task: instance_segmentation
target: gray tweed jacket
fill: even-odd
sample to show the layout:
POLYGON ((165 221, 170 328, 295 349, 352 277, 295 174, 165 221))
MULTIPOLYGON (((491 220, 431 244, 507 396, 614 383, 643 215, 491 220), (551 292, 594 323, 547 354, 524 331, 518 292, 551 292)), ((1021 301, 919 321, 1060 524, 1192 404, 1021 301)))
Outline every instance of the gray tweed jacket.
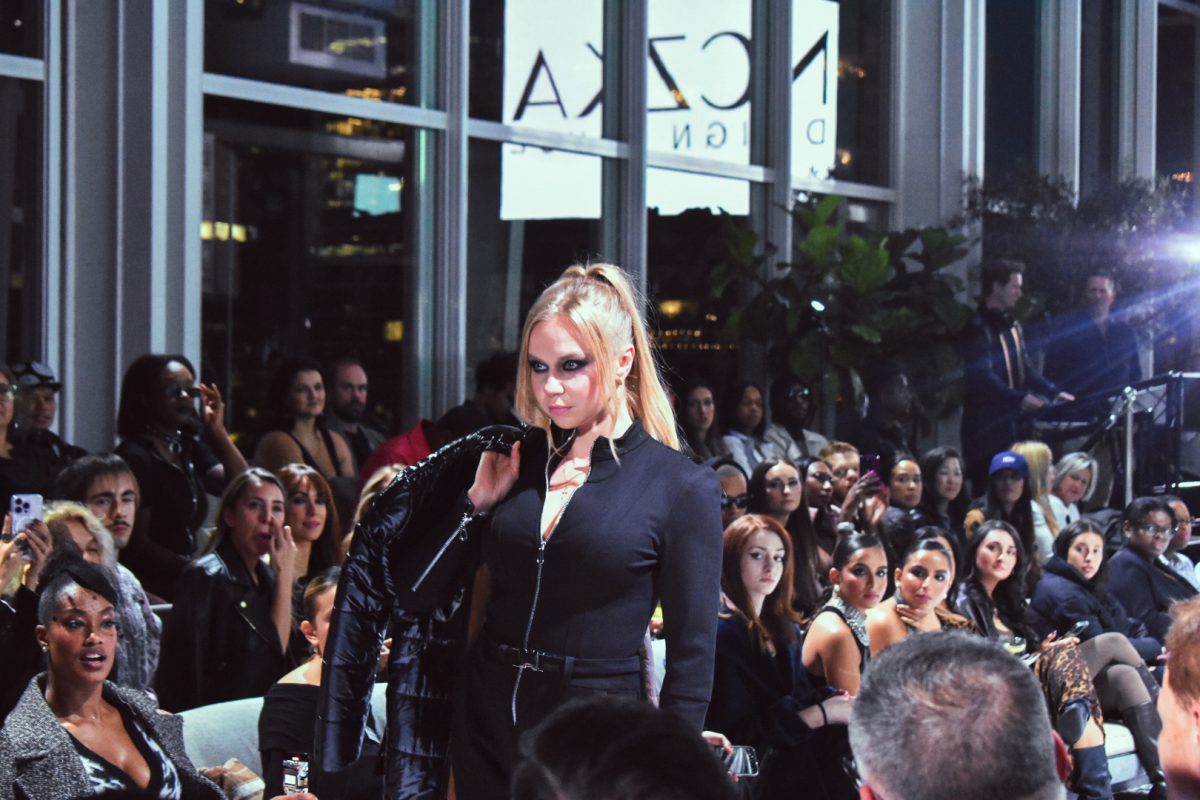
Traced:
MULTIPOLYGON (((15 798, 35 798, 39 800, 66 800, 89 796, 91 792, 83 765, 66 731, 54 716, 44 698, 45 672, 31 681, 0 731, 0 800, 15 798)), ((216 800, 224 796, 217 786, 199 774, 186 755, 183 740, 183 721, 179 716, 161 714, 155 705, 145 694, 106 682, 102 691, 106 700, 124 702, 149 731, 177 768, 186 800, 216 800)))

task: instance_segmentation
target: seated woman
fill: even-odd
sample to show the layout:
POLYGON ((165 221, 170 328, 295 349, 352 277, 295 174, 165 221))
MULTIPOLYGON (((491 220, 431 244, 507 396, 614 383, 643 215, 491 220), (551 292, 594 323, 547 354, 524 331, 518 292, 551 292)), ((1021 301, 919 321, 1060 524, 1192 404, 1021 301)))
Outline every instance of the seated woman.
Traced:
MULTIPOLYGON (((307 585, 303 593, 304 619, 299 627, 312 649, 312 655, 306 662, 282 677, 266 694, 258 723, 260 749, 267 795, 283 793, 283 760, 295 754, 312 752, 315 732, 323 653, 341 567, 333 566, 316 575, 307 585)), ((379 755, 380 744, 372 726, 368 724, 360 758, 343 772, 322 777, 322 787, 337 787, 331 794, 356 800, 383 797, 383 783, 373 764, 379 755)))
POLYGON ((867 625, 872 656, 876 656, 888 647, 912 633, 968 629, 972 626, 966 619, 943 608, 943 604, 954 583, 955 557, 945 544, 936 537, 924 538, 918 537, 903 554, 894 574, 895 594, 867 613, 867 625))
POLYGON ((117 647, 114 683, 144 692, 153 698, 154 677, 159 658, 162 627, 136 577, 117 561, 111 534, 88 509, 77 503, 61 501, 48 504, 45 509, 44 520, 56 542, 67 541, 73 543, 85 560, 105 570, 118 592, 117 610, 121 633, 117 647))
POLYGON ((919 460, 924 490, 915 514, 918 527, 936 526, 954 535, 960 544, 964 542, 963 524, 969 501, 964 491, 964 470, 961 454, 954 447, 940 446, 929 451, 919 460))
POLYGON ((303 463, 317 470, 331 485, 340 519, 346 520, 352 518, 357 492, 357 480, 352 454, 346 441, 339 433, 329 430, 323 422, 326 400, 325 384, 319 363, 305 359, 289 359, 281 364, 274 373, 268 387, 265 399, 265 431, 258 443, 252 459, 253 464, 275 473, 288 464, 303 463))
POLYGON ((715 406, 715 395, 711 384, 703 380, 694 380, 686 386, 684 391, 680 396, 680 410, 678 417, 693 458, 698 463, 728 455, 729 448, 720 434, 720 428, 715 406))
POLYGON ((117 430, 122 439, 116 450, 135 474, 141 502, 128 546, 121 550, 121 559, 152 594, 169 601, 174 599, 174 583, 200 546, 197 536, 208 515, 207 494, 220 494, 230 479, 246 470, 247 463, 226 432, 222 397, 214 385, 194 385, 196 371, 189 361, 181 355, 147 354, 132 362, 122 381, 117 430), (196 398, 202 403, 201 413, 197 413, 196 398))
POLYGON ((294 609, 297 613, 296 622, 303 618, 303 595, 309 580, 334 566, 339 566, 344 560, 341 538, 341 528, 329 485, 317 470, 302 464, 291 464, 280 469, 277 474, 285 490, 285 525, 291 529, 296 548, 294 573, 297 577, 294 593, 294 609))
MULTIPOLYGON (((834 552, 830 578, 833 588, 830 598, 811 621, 802 646, 802 663, 811 685, 828 685, 851 696, 857 693, 861 675, 870 658, 870 643, 866 625, 866 613, 880 602, 887 585, 887 559, 881 541, 870 534, 853 534, 840 540, 834 552)), ((813 748, 818 762, 826 765, 823 788, 825 798, 858 798, 854 781, 838 768, 851 754, 848 737, 845 728, 828 728, 813 736, 813 748)))
POLYGON ((751 474, 759 462, 768 458, 786 458, 786 454, 775 444, 764 440, 766 425, 763 391, 757 384, 752 382, 744 382, 737 385, 732 392, 725 396, 721 416, 727 426, 724 437, 724 442, 733 458, 746 474, 751 474))
POLYGON ((969 541, 963 560, 967 573, 958 590, 955 606, 957 612, 970 620, 980 634, 1001 644, 1013 654, 1035 658, 1034 669, 1043 688, 1051 721, 1072 752, 1075 763, 1073 785, 1076 792, 1083 798, 1103 798, 1112 796, 1104 745, 1101 709, 1084 659, 1073 638, 1055 642, 1055 632, 1042 640, 1024 601, 1024 577, 1029 561, 1020 538, 1009 523, 991 519, 982 524, 969 541))
POLYGON ((180 577, 178 597, 165 624, 157 687, 162 706, 171 710, 183 710, 226 700, 262 696, 273 683, 296 664, 289 651, 292 628, 292 592, 296 547, 289 528, 284 525, 284 487, 274 475, 253 467, 232 481, 221 500, 209 553, 192 564, 180 577), (261 559, 270 554, 270 567, 261 559))
POLYGON ((888 549, 890 561, 897 561, 915 539, 918 522, 916 511, 924 494, 923 480, 919 465, 915 457, 907 453, 899 453, 888 470, 889 504, 880 526, 880 534, 888 549))
POLYGON ((753 781, 756 798, 793 798, 797 786, 812 787, 820 784, 823 769, 840 769, 842 765, 820 765, 806 746, 814 731, 826 725, 847 725, 850 711, 850 696, 811 684, 800 660, 800 618, 791 604, 793 571, 791 539, 781 525, 770 517, 750 514, 736 520, 725 530, 722 569, 723 608, 718 626, 714 684, 704 728, 720 731, 736 743, 753 746, 762 758, 759 777, 753 781))
POLYGON ((748 484, 748 514, 764 514, 774 519, 788 531, 796 550, 796 582, 793 588, 793 600, 796 610, 805 615, 811 615, 819 605, 822 590, 818 580, 818 560, 815 534, 803 493, 803 486, 799 472, 793 464, 785 460, 772 458, 762 461, 755 467, 748 484))
MULTIPOLYGON (((986 521, 999 520, 1008 523, 1016 532, 1024 552, 1031 555, 1023 589, 1025 597, 1031 594, 1041 574, 1041 562, 1036 559, 1036 546, 1032 514, 1032 496, 1028 478, 1028 466, 1023 456, 1010 451, 1003 451, 994 457, 990 466, 986 494, 972 503, 964 522, 967 541, 972 541, 981 525, 986 521)), ((964 563, 964 568, 971 565, 964 563)))
POLYGON ((810 512, 818 550, 818 574, 827 574, 832 562, 832 552, 838 538, 837 527, 839 520, 838 510, 833 504, 833 475, 827 463, 817 456, 805 455, 795 462, 796 467, 804 477, 804 497, 810 512))
POLYGON ((1060 528, 1049 501, 1050 493, 1050 485, 1054 479, 1051 449, 1044 443, 1039 441, 1022 441, 1014 444, 1012 450, 1025 458, 1029 469, 1029 484, 1032 517, 1038 562, 1043 565, 1051 557, 1054 539, 1060 528))
POLYGON ((772 422, 764 432, 764 438, 777 444, 791 460, 797 461, 804 456, 817 456, 828 443, 827 437, 810 428, 816 407, 813 387, 794 375, 784 375, 775 379, 770 388, 770 409, 772 422))
POLYGON ((118 634, 118 594, 102 570, 67 553, 55 554, 44 571, 38 614, 37 640, 46 656, 48 670, 31 681, 0 732, 0 798, 71 798, 88 796, 222 798, 221 790, 198 773, 185 754, 180 717, 161 714, 146 694, 105 681, 114 665, 118 634))
POLYGON ((1104 538, 1096 525, 1085 518, 1066 527, 1054 540, 1054 552, 1032 597, 1031 608, 1063 635, 1079 623, 1086 623, 1086 628, 1077 634, 1104 713, 1121 717, 1132 733, 1139 757, 1161 797, 1165 797, 1165 779, 1158 761, 1156 744, 1162 724, 1154 705, 1160 685, 1146 667, 1145 661, 1157 661, 1163 653, 1162 645, 1146 634, 1145 626, 1131 619, 1115 596, 1108 591, 1108 564, 1104 557, 1104 538))
POLYGON ((1099 470, 1097 461, 1085 452, 1072 452, 1064 455, 1055 465, 1048 502, 1058 524, 1062 528, 1080 519, 1080 510, 1077 504, 1090 500, 1095 491, 1099 470))

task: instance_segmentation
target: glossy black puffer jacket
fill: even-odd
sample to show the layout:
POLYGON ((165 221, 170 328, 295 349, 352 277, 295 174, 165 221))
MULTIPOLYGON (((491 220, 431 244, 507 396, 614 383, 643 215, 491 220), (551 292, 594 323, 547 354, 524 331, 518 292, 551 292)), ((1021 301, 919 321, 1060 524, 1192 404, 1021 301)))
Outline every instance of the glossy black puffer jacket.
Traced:
POLYGON ((315 790, 324 800, 334 797, 322 789, 322 774, 342 769, 353 762, 360 752, 379 649, 390 617, 392 621, 393 649, 388 671, 388 796, 421 797, 437 782, 447 744, 449 712, 429 714, 422 704, 423 697, 440 704, 449 697, 456 662, 465 640, 465 614, 453 615, 473 571, 466 497, 482 453, 487 450, 507 453, 526 431, 511 426, 490 426, 449 444, 399 475, 374 502, 356 527, 352 545, 343 568, 326 643, 313 763, 315 790))

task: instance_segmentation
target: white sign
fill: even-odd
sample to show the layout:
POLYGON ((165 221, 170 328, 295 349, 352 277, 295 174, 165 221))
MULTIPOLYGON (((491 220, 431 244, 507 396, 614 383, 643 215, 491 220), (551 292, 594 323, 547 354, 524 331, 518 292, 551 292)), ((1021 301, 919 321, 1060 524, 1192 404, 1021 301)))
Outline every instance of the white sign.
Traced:
MULTIPOLYGON (((751 3, 747 0, 651 0, 649 7, 649 60, 647 65, 648 149, 743 165, 750 164, 751 86, 751 3)), ((602 136, 603 0, 506 0, 502 122, 508 125, 590 137, 602 136)), ((799 175, 825 175, 833 165, 835 152, 838 4, 830 0, 793 0, 793 171, 799 175)), ((506 143, 502 148, 501 219, 598 218, 601 212, 601 158, 506 143)), ((667 215, 698 207, 720 208, 739 216, 749 211, 748 182, 656 168, 647 178, 648 205, 667 215)))

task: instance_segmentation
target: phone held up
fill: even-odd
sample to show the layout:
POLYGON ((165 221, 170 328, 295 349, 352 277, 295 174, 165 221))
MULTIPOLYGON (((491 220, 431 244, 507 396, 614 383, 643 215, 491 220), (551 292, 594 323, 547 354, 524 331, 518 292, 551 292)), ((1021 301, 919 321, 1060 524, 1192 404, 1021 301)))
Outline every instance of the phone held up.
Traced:
POLYGON ((759 767, 756 752, 753 747, 745 745, 734 745, 731 752, 726 752, 721 746, 715 746, 714 751, 721 760, 727 772, 740 777, 750 777, 758 775, 759 767))
MULTIPOLYGON (((10 531, 6 536, 6 540, 12 540, 19 534, 29 529, 32 523, 43 519, 43 497, 39 494, 13 494, 10 500, 10 531)), ((28 543, 25 538, 16 539, 18 547, 23 558, 28 560, 32 554, 28 543)))

